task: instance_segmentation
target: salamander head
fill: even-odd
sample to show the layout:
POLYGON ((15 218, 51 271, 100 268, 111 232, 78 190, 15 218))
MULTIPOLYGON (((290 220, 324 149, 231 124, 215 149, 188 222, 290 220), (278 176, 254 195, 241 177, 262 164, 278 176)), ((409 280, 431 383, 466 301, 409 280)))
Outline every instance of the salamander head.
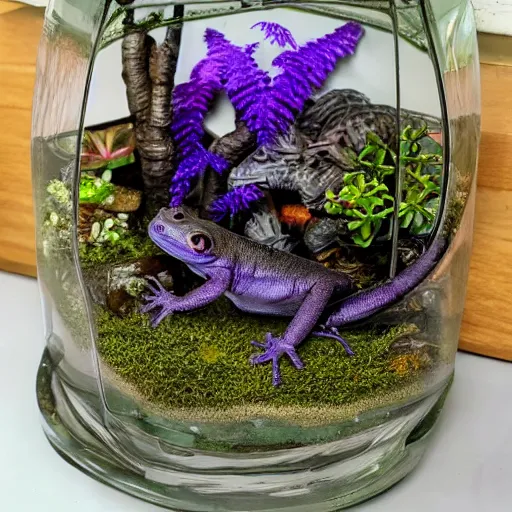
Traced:
POLYGON ((210 264, 218 259, 214 233, 216 225, 211 222, 200 219, 187 208, 183 207, 176 208, 162 208, 149 225, 149 235, 153 242, 170 255, 190 265, 210 264))

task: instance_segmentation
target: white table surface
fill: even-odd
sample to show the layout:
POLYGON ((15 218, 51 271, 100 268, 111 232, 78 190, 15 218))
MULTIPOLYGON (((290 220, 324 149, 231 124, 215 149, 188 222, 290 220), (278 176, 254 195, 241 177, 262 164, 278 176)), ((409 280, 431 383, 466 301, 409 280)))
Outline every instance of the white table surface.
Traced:
MULTIPOLYGON (((512 364, 466 354, 458 354, 456 379, 442 415, 433 434, 431 448, 415 472, 388 492, 351 510, 359 512, 373 511, 384 512, 512 512, 512 364)), ((91 479, 61 459, 48 444, 41 430, 35 396, 35 377, 42 349, 42 324, 36 280, 0 272, 0 472, 0 511, 8 512, 156 512, 162 509, 123 494, 91 479)))

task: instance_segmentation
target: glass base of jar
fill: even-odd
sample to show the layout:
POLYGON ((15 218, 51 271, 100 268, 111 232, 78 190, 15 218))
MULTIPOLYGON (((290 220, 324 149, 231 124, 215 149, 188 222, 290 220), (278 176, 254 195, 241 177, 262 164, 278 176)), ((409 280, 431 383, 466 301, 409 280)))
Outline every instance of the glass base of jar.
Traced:
MULTIPOLYGON (((45 433, 53 447, 64 459, 97 480, 146 501, 174 510, 195 512, 234 511, 275 512, 281 511, 308 512, 333 512, 357 504, 385 491, 406 476, 419 462, 427 446, 428 435, 437 419, 452 381, 453 374, 428 394, 408 407, 408 421, 391 422, 378 432, 374 432, 361 444, 361 433, 347 437, 337 442, 305 448, 306 452, 298 453, 303 470, 290 467, 288 473, 282 465, 273 467, 272 455, 279 459, 283 451, 264 454, 270 460, 264 470, 257 468, 251 471, 251 454, 221 455, 237 460, 235 469, 213 470, 201 467, 193 473, 175 468, 152 465, 125 448, 131 443, 116 438, 100 419, 89 414, 67 395, 65 388, 46 351, 42 359, 37 378, 37 393, 45 433), (319 447, 327 463, 319 465, 316 458, 319 447), (308 466, 307 448, 313 448, 311 462, 308 466), (411 427, 411 418, 417 419, 411 427)), ((202 451, 199 456, 212 455, 202 451)))

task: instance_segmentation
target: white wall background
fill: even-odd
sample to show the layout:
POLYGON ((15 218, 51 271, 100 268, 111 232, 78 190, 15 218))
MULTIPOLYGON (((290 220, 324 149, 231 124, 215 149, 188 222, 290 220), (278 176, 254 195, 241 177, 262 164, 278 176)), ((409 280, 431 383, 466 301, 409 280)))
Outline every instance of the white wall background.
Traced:
POLYGON ((473 0, 477 22, 478 29, 481 31, 507 35, 512 35, 512 0, 473 0))

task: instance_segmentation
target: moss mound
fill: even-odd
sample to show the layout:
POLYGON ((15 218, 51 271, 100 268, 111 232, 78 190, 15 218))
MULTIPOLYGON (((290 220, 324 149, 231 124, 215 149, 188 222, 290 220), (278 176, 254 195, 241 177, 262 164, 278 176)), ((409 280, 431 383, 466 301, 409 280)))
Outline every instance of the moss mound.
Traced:
POLYGON ((120 239, 114 243, 108 243, 100 245, 84 244, 80 244, 80 257, 81 263, 84 268, 88 268, 98 264, 111 263, 115 262, 120 263, 148 256, 158 255, 163 253, 151 240, 147 235, 145 231, 139 230, 129 232, 120 239))
POLYGON ((286 319, 248 315, 238 312, 227 299, 222 299, 200 311, 167 317, 157 328, 150 327, 148 316, 135 313, 122 319, 102 310, 98 317, 99 348, 105 362, 122 378, 134 386, 147 400, 165 407, 230 407, 248 404, 264 404, 268 406, 337 406, 350 403, 418 377, 424 369, 412 365, 410 372, 395 371, 393 362, 397 355, 389 351, 390 344, 413 326, 407 325, 390 328, 384 331, 353 330, 343 333, 356 354, 349 358, 338 341, 313 337, 305 341, 298 351, 305 364, 305 370, 297 371, 285 357, 281 361, 283 384, 276 389, 271 382, 271 367, 267 365, 251 366, 248 358, 257 350, 249 344, 251 340, 263 340, 267 331, 280 335, 288 325, 286 319))

